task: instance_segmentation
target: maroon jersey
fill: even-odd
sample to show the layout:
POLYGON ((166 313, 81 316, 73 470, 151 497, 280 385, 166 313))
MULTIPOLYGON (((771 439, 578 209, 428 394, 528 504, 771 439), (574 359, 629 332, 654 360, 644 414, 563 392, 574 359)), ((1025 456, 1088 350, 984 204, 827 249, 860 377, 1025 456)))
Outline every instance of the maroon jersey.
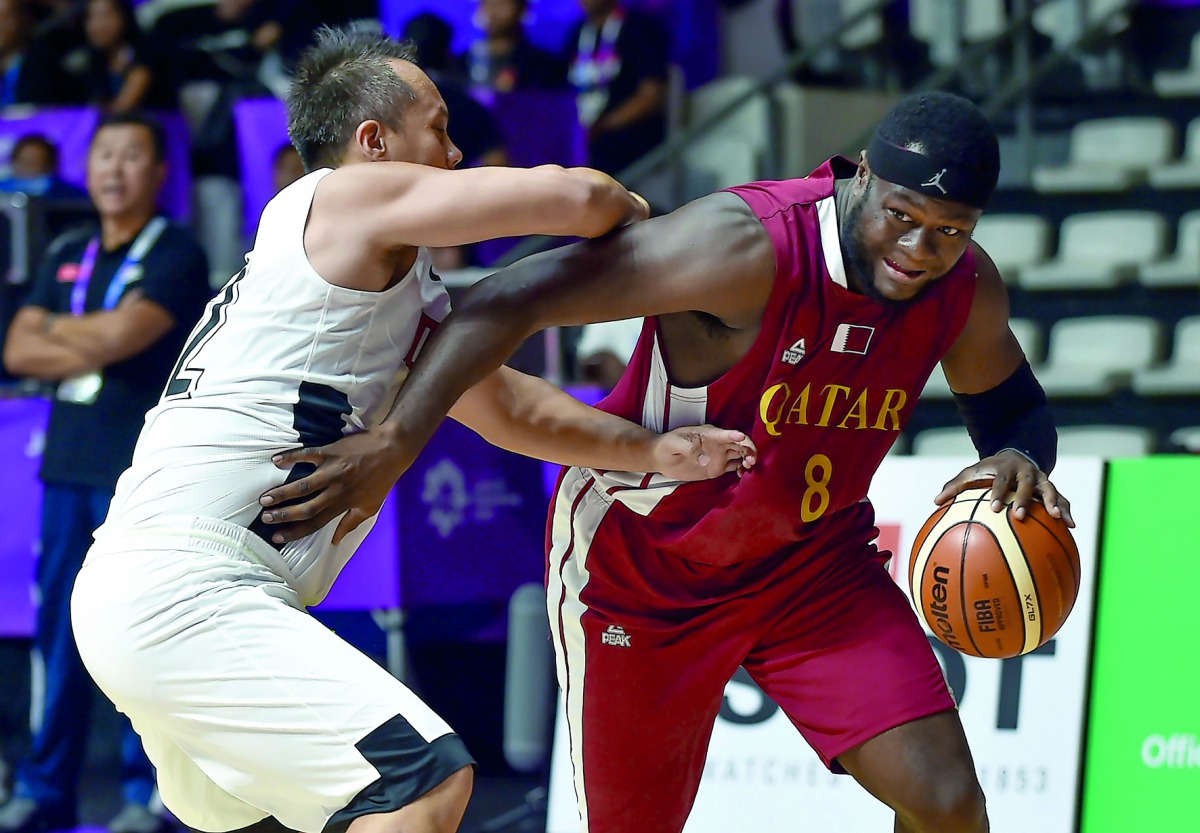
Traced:
POLYGON ((881 304, 847 289, 833 197, 835 174, 850 176, 853 163, 835 157, 804 179, 753 183, 730 189, 753 209, 772 238, 778 269, 759 335, 748 353, 729 371, 703 388, 674 386, 656 319, 648 319, 622 381, 599 407, 658 431, 705 422, 747 432, 758 446, 758 463, 744 479, 730 474, 706 482, 680 483, 660 477, 596 472, 597 484, 615 503, 604 523, 621 523, 633 546, 653 546, 705 564, 732 564, 840 539, 854 526, 860 534, 874 522, 866 495, 874 472, 905 425, 930 374, 964 327, 975 291, 975 261, 969 250, 945 277, 928 286, 916 300, 898 307, 881 304))

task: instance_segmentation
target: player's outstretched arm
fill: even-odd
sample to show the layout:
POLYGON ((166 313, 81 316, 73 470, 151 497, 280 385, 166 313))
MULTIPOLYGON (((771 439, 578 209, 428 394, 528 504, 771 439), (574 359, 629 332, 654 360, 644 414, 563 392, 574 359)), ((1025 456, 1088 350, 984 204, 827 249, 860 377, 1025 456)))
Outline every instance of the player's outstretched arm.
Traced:
MULTIPOLYGON (((374 493, 366 503, 354 493, 358 480, 374 476, 389 489, 463 394, 500 366, 526 337, 548 326, 578 324, 694 310, 707 312, 734 328, 757 328, 774 282, 776 256, 768 234, 744 201, 732 194, 722 193, 701 199, 666 216, 636 224, 600 240, 576 244, 526 259, 475 285, 436 332, 407 379, 390 416, 379 426, 334 444, 340 457, 335 466, 324 449, 314 459, 295 451, 281 457, 285 466, 302 460, 319 465, 316 473, 264 494, 264 504, 277 506, 297 496, 319 493, 332 517, 344 510, 365 518, 377 505, 374 493), (321 476, 326 465, 336 476, 321 476)), ((264 518, 268 523, 286 521, 286 517, 264 518)))
POLYGON ((934 501, 942 505, 967 488, 991 487, 993 511, 1002 511, 1006 495, 1014 493, 1014 515, 1023 519, 1030 501, 1040 500, 1050 514, 1074 526, 1068 500, 1059 493, 1047 475, 1055 462, 1056 434, 1044 393, 1030 370, 1022 350, 1008 326, 1009 304, 1003 281, 991 260, 980 247, 974 246, 978 265, 975 299, 963 332, 941 362, 956 402, 982 459, 947 482, 934 501))
POLYGON ((564 168, 553 164, 533 168, 489 167, 449 170, 399 162, 383 162, 366 165, 348 165, 331 173, 317 188, 309 235, 315 223, 324 223, 360 240, 371 250, 387 250, 402 246, 442 247, 468 244, 501 237, 535 235, 597 237, 627 223, 647 218, 647 202, 604 173, 588 168, 564 168))
MULTIPOLYGON (((729 472, 741 474, 756 463, 756 446, 743 432, 706 425, 682 427, 662 435, 586 405, 542 379, 503 367, 466 392, 449 414, 498 447, 549 462, 621 471, 657 472, 676 480, 689 481, 713 478, 729 472)), ((334 533, 334 543, 378 511, 400 473, 411 465, 419 449, 391 449, 379 447, 380 438, 367 431, 318 449, 299 450, 283 457, 284 466, 304 462, 320 466, 313 475, 272 491, 272 506, 315 495, 300 504, 266 511, 263 517, 268 523, 288 524, 272 537, 280 543, 313 533, 343 512, 327 487, 338 482, 340 489, 336 496, 354 507, 345 514, 334 533), (355 464, 363 456, 366 465, 355 464)))

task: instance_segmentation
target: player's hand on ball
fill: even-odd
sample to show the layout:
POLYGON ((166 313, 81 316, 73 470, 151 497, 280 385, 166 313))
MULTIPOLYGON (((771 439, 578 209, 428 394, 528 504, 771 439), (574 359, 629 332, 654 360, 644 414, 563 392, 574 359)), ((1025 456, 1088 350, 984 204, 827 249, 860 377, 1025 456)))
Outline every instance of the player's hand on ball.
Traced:
POLYGON ((653 451, 656 470, 665 476, 682 481, 693 481, 713 478, 735 470, 740 477, 755 464, 757 451, 755 445, 743 432, 718 428, 709 425, 683 427, 664 434, 655 441, 653 451))
POLYGON ((292 450, 275 456, 273 460, 278 468, 289 469, 298 464, 316 465, 316 470, 293 481, 267 491, 260 498, 260 504, 266 508, 261 517, 264 522, 279 527, 270 538, 275 543, 290 542, 314 533, 343 513, 332 540, 336 544, 357 526, 377 513, 398 479, 411 463, 412 459, 398 456, 395 443, 376 428, 349 435, 329 445, 317 448, 292 450))
POLYGON ((937 505, 945 504, 966 489, 978 487, 991 487, 991 509, 998 513, 1005 508, 1005 496, 1013 494, 1014 515, 1022 521, 1026 515, 1026 507, 1035 499, 1040 500, 1049 514, 1064 521, 1070 528, 1075 526, 1070 510, 1070 502, 1058 492, 1045 473, 1026 457, 1014 451, 1005 449, 962 470, 956 477, 946 483, 934 500, 937 505))

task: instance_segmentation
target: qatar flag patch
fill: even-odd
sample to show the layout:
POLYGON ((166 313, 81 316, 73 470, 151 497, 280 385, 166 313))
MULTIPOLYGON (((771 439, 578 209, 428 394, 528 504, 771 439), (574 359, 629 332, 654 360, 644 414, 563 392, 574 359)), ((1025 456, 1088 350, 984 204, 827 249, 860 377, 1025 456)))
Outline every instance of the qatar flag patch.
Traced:
POLYGON ((848 324, 838 324, 831 346, 831 352, 865 355, 867 351, 874 333, 874 328, 869 326, 848 324))

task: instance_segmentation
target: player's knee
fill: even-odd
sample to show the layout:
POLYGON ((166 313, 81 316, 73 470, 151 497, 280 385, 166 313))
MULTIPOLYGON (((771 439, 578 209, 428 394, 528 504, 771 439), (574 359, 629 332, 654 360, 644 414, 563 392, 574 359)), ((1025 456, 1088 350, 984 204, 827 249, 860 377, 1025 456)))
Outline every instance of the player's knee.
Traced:
POLYGON ((974 777, 939 779, 937 784, 923 793, 919 806, 910 808, 910 815, 915 823, 914 833, 987 833, 988 828, 985 799, 982 789, 974 777))
POLYGON ((454 833, 458 830, 473 789, 474 766, 467 766, 455 772, 444 781, 441 786, 444 791, 433 829, 434 833, 454 833))

